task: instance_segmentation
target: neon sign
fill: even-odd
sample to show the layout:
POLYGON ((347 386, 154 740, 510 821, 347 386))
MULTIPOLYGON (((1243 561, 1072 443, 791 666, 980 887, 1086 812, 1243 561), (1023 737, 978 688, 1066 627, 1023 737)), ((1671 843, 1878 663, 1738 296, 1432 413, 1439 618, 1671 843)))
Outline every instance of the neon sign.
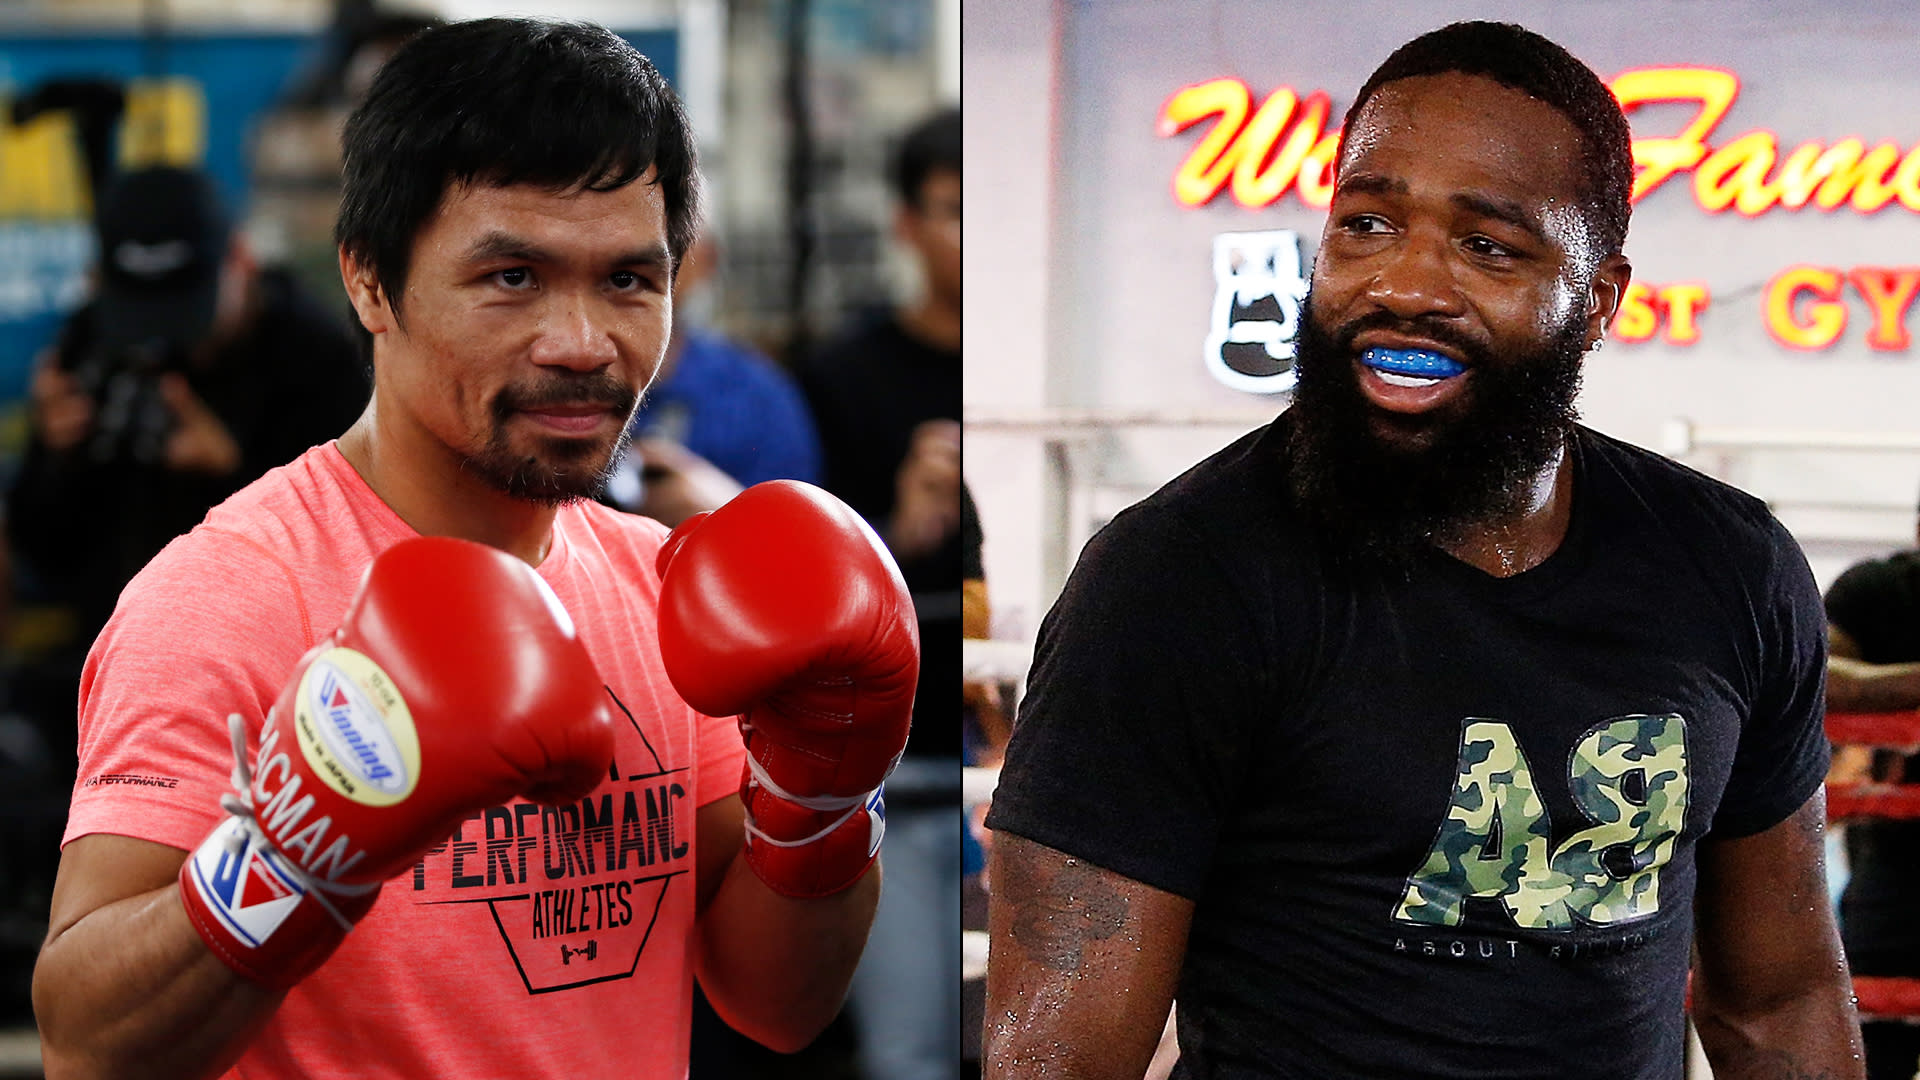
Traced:
MULTIPOLYGON (((1689 173, 1695 202, 1710 214, 1732 209, 1749 218, 1777 209, 1798 210, 1810 204, 1826 212, 1846 206, 1859 213, 1874 213, 1894 203, 1920 213, 1920 143, 1906 150, 1886 140, 1870 148, 1853 136, 1830 143, 1806 141, 1783 153, 1776 133, 1757 129, 1715 146, 1710 140, 1739 96, 1739 79, 1731 72, 1708 68, 1678 67, 1631 69, 1615 78, 1610 86, 1626 114, 1653 103, 1693 104, 1698 110, 1677 135, 1636 137, 1632 145, 1636 173, 1631 197, 1636 202, 1674 179, 1689 173)), ((1306 206, 1324 210, 1330 202, 1340 131, 1327 129, 1332 102, 1323 90, 1301 95, 1291 87, 1278 87, 1255 107, 1253 92, 1243 80, 1222 77, 1176 90, 1163 106, 1156 128, 1160 137, 1172 137, 1212 118, 1213 122, 1176 171, 1172 191, 1177 202, 1190 208, 1204 205, 1229 188, 1236 203, 1254 209, 1270 205, 1292 190, 1306 206)))
POLYGON ((1905 351, 1912 341, 1905 325, 1906 315, 1920 289, 1920 267, 1857 267, 1848 271, 1798 264, 1773 277, 1764 294, 1764 320, 1769 333, 1780 344, 1800 350, 1823 350, 1836 342, 1847 326, 1850 311, 1842 299, 1843 288, 1848 285, 1867 302, 1873 321, 1865 339, 1870 347, 1879 351, 1905 351))

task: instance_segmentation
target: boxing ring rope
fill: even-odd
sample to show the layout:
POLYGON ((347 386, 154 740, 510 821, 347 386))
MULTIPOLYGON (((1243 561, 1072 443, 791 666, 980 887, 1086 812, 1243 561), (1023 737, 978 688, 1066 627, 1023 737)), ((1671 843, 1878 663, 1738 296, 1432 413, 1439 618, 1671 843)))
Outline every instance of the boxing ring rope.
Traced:
MULTIPOLYGON (((1663 425, 1661 451, 1674 457, 1696 452, 1791 451, 1869 451, 1903 453, 1920 452, 1920 431, 1879 432, 1702 425, 1677 416, 1663 425)), ((1920 784, 1890 784, 1868 782, 1827 785, 1827 813, 1830 822, 1920 819, 1920 784)), ((1888 713, 1834 713, 1827 716, 1826 729, 1832 742, 1895 750, 1908 755, 1920 751, 1920 710, 1888 713)), ((1920 978, 1857 976, 1853 979, 1859 1014, 1864 1018, 1920 1022, 1920 978)))
MULTIPOLYGON (((1868 782, 1827 785, 1827 815, 1831 822, 1866 820, 1920 820, 1920 784, 1886 784, 1868 782)), ((1920 711, 1828 714, 1826 730, 1832 742, 1863 745, 1910 754, 1920 750, 1920 711)), ((1920 977, 1854 976, 1853 982, 1860 1015, 1864 1018, 1920 1022, 1920 977)))
POLYGON ((1685 417, 1674 417, 1663 426, 1660 450, 1671 457, 1702 450, 1920 451, 1920 431, 1872 432, 1833 430, 1701 425, 1685 417))

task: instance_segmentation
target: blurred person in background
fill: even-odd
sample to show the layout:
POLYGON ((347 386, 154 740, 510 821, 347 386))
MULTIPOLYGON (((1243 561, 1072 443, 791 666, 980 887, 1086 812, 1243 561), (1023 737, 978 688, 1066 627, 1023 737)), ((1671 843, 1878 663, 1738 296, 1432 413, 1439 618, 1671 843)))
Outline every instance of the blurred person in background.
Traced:
MULTIPOLYGON (((1010 733, 1001 682, 969 679, 963 683, 965 761, 969 766, 998 768, 1010 733)), ((976 505, 964 480, 961 505, 963 638, 985 640, 991 636, 991 608, 983 562, 983 536, 976 505)), ((987 928, 987 900, 984 877, 988 836, 984 828, 985 803, 966 802, 962 866, 962 917, 964 930, 984 932, 987 928)), ((984 983, 963 949, 963 966, 968 974, 962 988, 963 1058, 968 1078, 979 1076, 983 1026, 984 983)))
POLYGON ((123 173, 111 182, 99 201, 97 295, 68 318, 55 345, 40 357, 31 381, 30 442, 7 499, 6 526, 13 550, 42 600, 72 612, 72 635, 23 674, 17 705, 37 715, 53 748, 72 764, 73 704, 83 657, 126 582, 170 540, 194 527, 210 508, 268 470, 345 431, 366 403, 365 369, 343 320, 327 312, 284 271, 259 265, 226 213, 208 176, 188 169, 155 167, 123 173))
MULTIPOLYGON (((1000 684, 992 681, 965 680, 962 687, 966 724, 965 728, 967 765, 996 768, 1001 762, 1011 731, 1000 684)), ((984 540, 977 509, 969 489, 962 481, 960 531, 962 554, 962 636, 966 639, 984 640, 991 638, 991 603, 984 573, 983 552, 984 540)))
POLYGON ((889 780, 887 882, 868 948, 854 982, 852 1004, 864 1066, 871 1080, 916 1080, 957 1076, 960 1055, 958 1025, 961 839, 963 824, 958 806, 962 729, 959 649, 962 610, 960 429, 961 369, 961 129, 958 109, 944 109, 907 132, 894 161, 892 180, 898 201, 896 233, 919 269, 923 287, 913 301, 860 324, 807 360, 798 371, 825 451, 825 486, 861 513, 889 545, 914 595, 924 649, 911 739, 899 768, 889 780))
MULTIPOLYGON (((1833 582, 1825 595, 1829 652, 1826 697, 1828 712, 1885 712, 1920 708, 1920 550, 1909 550, 1854 565, 1833 582)), ((1858 976, 1920 977, 1920 925, 1912 918, 1912 900, 1920 886, 1920 820, 1857 820, 1847 823, 1844 841, 1850 872, 1840 899, 1840 930, 1851 971, 1858 976)), ((1898 1020, 1862 1022, 1868 1080, 1910 1080, 1920 1068, 1920 1026, 1898 1020)), ((1829 778, 1833 782, 1913 783, 1920 774, 1920 756, 1863 746, 1839 746, 1829 778)))
POLYGON ((706 326, 700 313, 715 277, 719 252, 709 232, 703 232, 689 251, 677 278, 676 312, 665 359, 628 429, 633 441, 608 487, 609 501, 620 508, 652 517, 671 527, 700 511, 713 509, 745 487, 775 478, 820 483, 820 448, 806 403, 792 377, 762 354, 706 326))
POLYGON ((228 495, 313 445, 341 434, 358 414, 367 392, 362 366, 342 321, 330 315, 286 273, 258 265, 244 240, 234 232, 207 176, 188 170, 155 167, 122 174, 101 194, 96 222, 100 254, 94 298, 67 319, 54 345, 38 357, 30 385, 28 443, 6 499, 6 530, 21 578, 22 601, 37 608, 36 633, 18 642, 0 734, 0 779, 10 831, 0 850, 0 904, 8 911, 2 946, 25 962, 7 967, 5 1003, 24 1012, 31 951, 42 934, 76 760, 76 706, 84 657, 125 584, 148 559, 228 495))

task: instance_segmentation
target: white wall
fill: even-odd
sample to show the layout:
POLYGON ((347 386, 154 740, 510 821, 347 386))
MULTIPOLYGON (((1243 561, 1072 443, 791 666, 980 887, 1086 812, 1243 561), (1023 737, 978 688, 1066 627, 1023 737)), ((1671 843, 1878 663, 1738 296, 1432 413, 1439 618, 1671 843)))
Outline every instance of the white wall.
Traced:
MULTIPOLYGON (((1043 379, 1047 368, 1049 188, 1052 171, 1052 116, 1056 58, 1056 15, 1048 4, 1002 0, 964 0, 962 36, 965 236, 968 254, 964 264, 966 362, 963 389, 964 407, 1034 407, 1044 402, 1043 379)), ((990 589, 996 610, 996 636, 1030 637, 1043 610, 1042 555, 1047 511, 1041 447, 1032 439, 969 432, 965 449, 965 472, 983 522, 990 589)))

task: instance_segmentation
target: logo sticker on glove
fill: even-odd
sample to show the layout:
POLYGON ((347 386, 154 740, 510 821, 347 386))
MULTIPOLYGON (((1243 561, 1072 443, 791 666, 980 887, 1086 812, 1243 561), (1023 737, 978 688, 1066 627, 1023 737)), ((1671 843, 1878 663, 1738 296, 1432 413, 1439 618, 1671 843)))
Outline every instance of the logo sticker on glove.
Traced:
POLYGON ((192 855, 191 880, 206 906, 242 943, 256 948, 262 945, 298 906, 306 890, 283 866, 279 855, 259 844, 242 823, 229 817, 192 855))
POLYGON ((304 756, 317 776, 339 793, 359 803, 374 806, 390 806, 408 798, 417 783, 420 758, 418 736, 406 704, 386 673, 371 659, 352 649, 333 648, 315 660, 303 675, 298 693, 294 725, 304 756))

